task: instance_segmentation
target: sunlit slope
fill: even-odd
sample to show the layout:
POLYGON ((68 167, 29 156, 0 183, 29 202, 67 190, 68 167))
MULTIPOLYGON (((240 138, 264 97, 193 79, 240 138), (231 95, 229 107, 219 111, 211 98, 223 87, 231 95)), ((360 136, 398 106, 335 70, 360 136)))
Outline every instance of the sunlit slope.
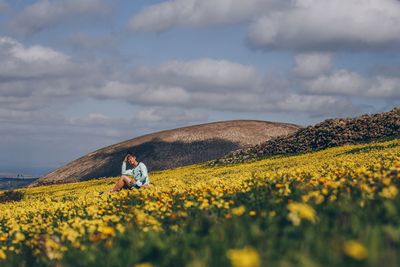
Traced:
MULTIPOLYGON (((324 244, 327 257, 322 253, 318 262, 323 263, 336 257, 339 265, 348 260, 374 260, 367 257, 371 240, 362 240, 362 225, 342 231, 339 226, 332 227, 331 223, 342 218, 334 212, 342 210, 347 214, 350 207, 357 210, 367 225, 372 222, 400 229, 400 213, 398 192, 400 177, 400 138, 389 141, 338 147, 296 156, 278 156, 254 162, 220 167, 209 167, 204 164, 188 166, 170 170, 150 173, 152 184, 149 188, 131 191, 125 190, 115 194, 99 196, 99 192, 110 188, 115 183, 116 177, 106 179, 17 190, 24 194, 22 201, 0 203, 0 260, 24 259, 38 255, 37 259, 61 260, 67 254, 65 265, 73 265, 70 254, 82 250, 88 255, 99 255, 89 247, 93 244, 118 250, 120 237, 139 232, 154 233, 164 236, 166 241, 177 232, 181 233, 180 237, 184 239, 187 232, 193 239, 192 226, 197 224, 196 220, 210 220, 210 226, 216 222, 223 230, 225 224, 237 223, 237 230, 248 234, 237 243, 221 237, 225 243, 218 244, 221 249, 250 246, 261 261, 279 261, 271 251, 298 250, 296 237, 285 236, 286 231, 298 231, 298 238, 303 233, 317 229, 330 229, 338 238, 336 246, 324 241, 330 234, 322 235, 319 244, 324 244), (259 239, 252 239, 252 233, 247 233, 249 225, 259 225, 263 225, 258 234, 267 233, 272 239, 270 229, 287 229, 278 237, 287 240, 267 252, 259 239), (355 255, 341 243, 355 238, 355 243, 342 243, 358 246, 360 253, 355 255)), ((151 256, 143 256, 137 250, 129 259, 131 263, 149 261, 151 256)), ((235 258, 228 256, 232 254, 221 254, 221 264, 235 258)), ((189 247, 184 249, 191 251, 190 257, 196 257, 196 249, 189 247)), ((166 264, 161 255, 155 263, 162 265, 166 264)), ((165 246, 160 252, 169 253, 165 246)), ((208 235, 200 234, 199 240, 208 235)), ((205 255, 198 255, 200 261, 205 255)))

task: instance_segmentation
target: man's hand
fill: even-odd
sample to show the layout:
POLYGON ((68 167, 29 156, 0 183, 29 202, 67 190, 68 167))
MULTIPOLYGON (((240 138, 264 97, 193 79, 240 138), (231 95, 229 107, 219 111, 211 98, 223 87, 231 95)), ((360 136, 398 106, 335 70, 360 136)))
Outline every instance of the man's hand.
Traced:
POLYGON ((126 162, 129 155, 126 155, 123 161, 126 162))

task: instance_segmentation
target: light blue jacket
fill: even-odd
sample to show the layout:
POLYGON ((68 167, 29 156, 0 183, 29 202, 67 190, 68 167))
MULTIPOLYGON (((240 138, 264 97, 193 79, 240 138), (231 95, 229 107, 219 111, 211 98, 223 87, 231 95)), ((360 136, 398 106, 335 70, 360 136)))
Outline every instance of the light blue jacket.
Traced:
POLYGON ((147 168, 144 163, 140 162, 135 168, 131 169, 126 169, 126 163, 125 160, 122 164, 122 169, 121 174, 124 175, 129 175, 134 177, 137 183, 137 185, 141 186, 144 185, 149 184, 150 180, 149 180, 147 168))

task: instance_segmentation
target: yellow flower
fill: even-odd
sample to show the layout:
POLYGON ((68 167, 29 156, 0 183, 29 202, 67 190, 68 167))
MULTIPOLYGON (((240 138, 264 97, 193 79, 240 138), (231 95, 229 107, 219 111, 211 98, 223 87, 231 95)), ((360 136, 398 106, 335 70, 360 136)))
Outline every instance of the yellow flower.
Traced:
POLYGON ((389 178, 384 178, 382 181, 382 183, 386 186, 390 185, 391 181, 391 179, 389 178))
POLYGON ((249 212, 249 215, 252 216, 256 216, 256 211, 253 211, 253 210, 249 212))
POLYGON ((18 231, 15 235, 13 242, 15 245, 15 243, 19 243, 21 241, 25 240, 25 238, 24 234, 23 234, 19 232, 18 231))
POLYGON ((54 249, 58 250, 60 247, 59 242, 58 244, 57 239, 51 238, 49 237, 45 239, 45 247, 48 249, 54 249))
POLYGON ((121 233, 123 233, 125 231, 125 227, 121 224, 119 222, 116 226, 117 231, 121 233))
POLYGON ((398 193, 398 188, 397 190, 396 186, 392 185, 390 186, 385 188, 380 192, 380 196, 383 196, 381 197, 392 199, 396 197, 398 193))
POLYGON ((6 259, 6 255, 4 251, 0 249, 0 260, 5 260, 6 259))
POLYGON ((150 267, 154 266, 150 263, 144 262, 146 263, 140 263, 135 265, 135 267, 150 267))
POLYGON ((256 267, 260 266, 260 257, 256 250, 251 247, 246 246, 242 249, 232 249, 228 250, 227 255, 233 267, 256 267))
POLYGON ((115 235, 115 230, 111 227, 105 226, 101 228, 101 232, 106 235, 111 235, 111 236, 115 235))
POLYGON ((332 195, 329 197, 329 201, 332 202, 334 202, 337 198, 337 196, 336 195, 332 195))
POLYGON ((354 259, 358 260, 362 260, 366 258, 367 256, 367 251, 364 245, 357 241, 351 240, 344 242, 344 244, 343 249, 345 254, 354 259))
POLYGON ((242 205, 238 207, 232 209, 231 211, 233 215, 239 216, 243 215, 246 210, 245 206, 242 205))
POLYGON ((179 226, 175 224, 173 225, 171 225, 170 228, 171 230, 176 232, 177 231, 179 230, 179 226))
POLYGON ((289 220, 291 220, 294 225, 299 225, 301 221, 301 219, 304 219, 309 221, 313 223, 315 223, 317 219, 317 216, 315 210, 310 206, 304 203, 299 203, 293 202, 288 204, 287 208, 288 208, 290 212, 288 216, 289 220))
POLYGON ((293 224, 293 225, 297 226, 300 225, 301 221, 301 220, 297 213, 292 213, 292 212, 288 214, 288 218, 293 224))
POLYGON ((192 201, 185 201, 184 204, 185 208, 189 208, 195 205, 194 204, 192 201))

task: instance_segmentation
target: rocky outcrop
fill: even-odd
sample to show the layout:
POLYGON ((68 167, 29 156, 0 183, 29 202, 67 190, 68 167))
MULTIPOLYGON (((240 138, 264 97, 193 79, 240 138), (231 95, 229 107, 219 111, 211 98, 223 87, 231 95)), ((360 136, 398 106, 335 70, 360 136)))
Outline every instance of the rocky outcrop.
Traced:
POLYGON ((277 136, 290 134, 301 127, 293 124, 250 120, 237 120, 233 121, 216 122, 191 126, 145 135, 100 149, 73 161, 38 179, 28 186, 33 186, 80 181, 103 177, 110 177, 120 175, 122 159, 129 149, 136 154, 139 160, 145 163, 150 172, 204 162, 221 157, 234 150, 253 146, 277 136))
POLYGON ((313 126, 302 128, 290 135, 277 137, 252 147, 236 150, 217 160, 212 161, 208 164, 212 166, 217 165, 239 163, 263 157, 284 154, 295 154, 319 150, 332 147, 348 144, 354 144, 373 141, 389 137, 400 137, 400 108, 398 107, 388 112, 379 113, 370 115, 366 114, 353 118, 344 118, 328 119, 313 126))

